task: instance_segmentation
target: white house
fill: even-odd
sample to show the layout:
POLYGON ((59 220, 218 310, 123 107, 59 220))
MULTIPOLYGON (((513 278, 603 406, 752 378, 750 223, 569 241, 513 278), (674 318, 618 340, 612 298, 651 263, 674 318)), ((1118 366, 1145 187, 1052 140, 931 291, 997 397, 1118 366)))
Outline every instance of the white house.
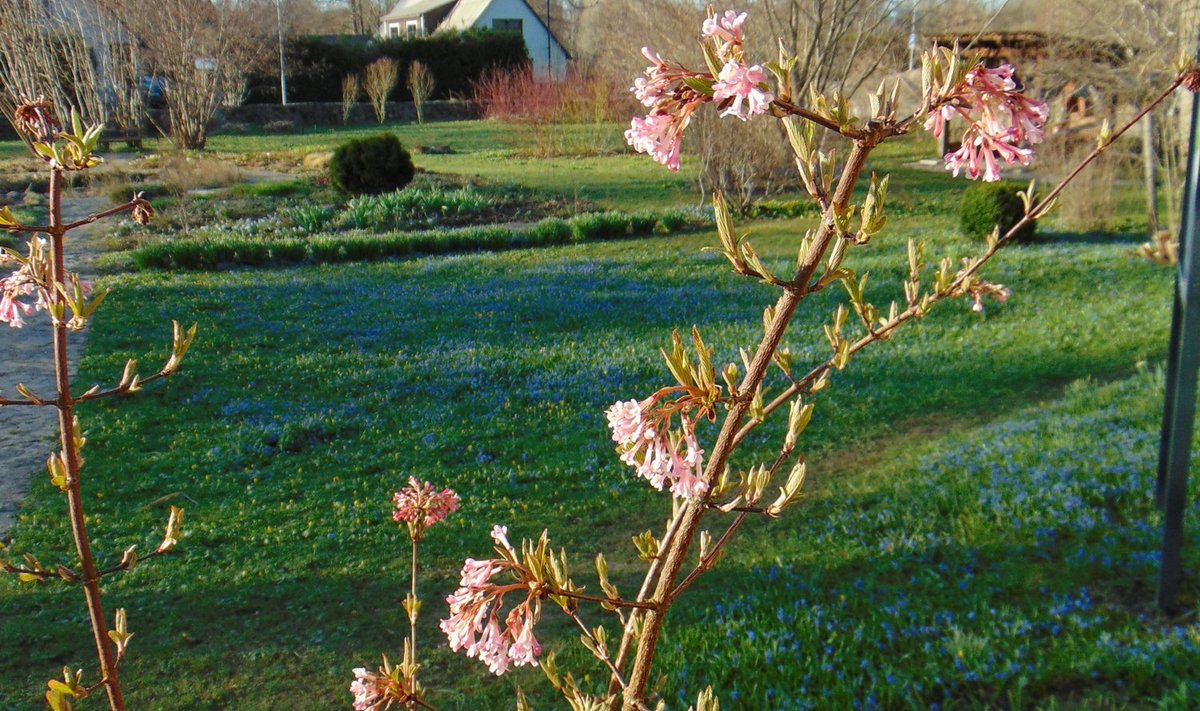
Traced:
POLYGON ((487 29, 520 33, 523 37, 536 74, 561 78, 566 71, 569 54, 548 27, 532 8, 527 0, 400 0, 389 13, 382 16, 379 31, 381 38, 419 36, 447 30, 487 29))

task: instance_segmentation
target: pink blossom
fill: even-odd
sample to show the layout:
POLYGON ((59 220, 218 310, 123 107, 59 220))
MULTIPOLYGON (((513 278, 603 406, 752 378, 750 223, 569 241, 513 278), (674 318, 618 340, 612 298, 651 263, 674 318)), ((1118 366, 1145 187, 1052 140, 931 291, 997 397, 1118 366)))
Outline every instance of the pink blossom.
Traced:
POLYGON ((350 684, 350 693, 354 695, 353 708, 357 711, 382 711, 390 702, 387 692, 388 688, 388 680, 373 673, 364 668, 357 668, 353 670, 356 679, 350 684))
POLYGON ((726 64, 717 77, 708 71, 697 72, 667 61, 650 48, 644 47, 641 51, 650 63, 641 77, 636 78, 631 90, 642 105, 650 109, 646 116, 633 118, 630 127, 624 134, 628 144, 636 150, 647 154, 672 171, 678 171, 681 163, 682 134, 689 125, 691 115, 703 104, 715 101, 723 105, 722 116, 735 115, 744 120, 765 112, 774 96, 763 87, 766 76, 761 66, 747 67, 742 60, 743 26, 747 14, 730 10, 721 15, 712 15, 704 22, 703 35, 716 44, 716 56, 726 64))
POLYGON ((23 317, 31 315, 35 311, 44 309, 47 304, 43 293, 37 287, 24 267, 0 281, 0 322, 6 323, 13 328, 21 328, 25 322, 23 317), (23 300, 36 294, 37 298, 31 303, 23 300))
POLYGON ((631 122, 631 127, 625 131, 626 142, 639 152, 646 153, 673 172, 679 170, 681 163, 680 156, 682 141, 682 134, 690 119, 690 114, 682 116, 659 113, 652 113, 644 117, 634 117, 631 122))
POLYGON ((705 20, 702 26, 702 37, 713 39, 716 43, 718 56, 724 60, 731 60, 741 55, 741 48, 744 41, 742 27, 747 16, 746 12, 739 13, 734 10, 727 10, 721 15, 712 15, 705 20))
POLYGON ((720 116, 735 116, 743 120, 765 112, 774 98, 772 93, 762 87, 766 80, 765 71, 758 65, 747 67, 742 64, 730 61, 722 68, 718 81, 713 86, 713 99, 718 102, 732 100, 720 116), (744 100, 747 108, 741 108, 744 100))
POLYGON ((651 66, 646 69, 642 77, 636 78, 632 90, 639 101, 646 107, 653 107, 658 100, 663 97, 671 84, 679 79, 678 72, 671 72, 671 67, 655 52, 650 47, 642 47, 642 53, 651 62, 651 66))
POLYGON ((727 10, 721 15, 709 16, 702 25, 702 33, 705 38, 716 38, 726 41, 742 42, 743 38, 741 29, 747 17, 747 12, 738 13, 734 10, 727 10))
POLYGON ((613 441, 617 443, 620 460, 636 469, 637 474, 659 490, 668 485, 673 495, 696 499, 708 490, 702 478, 704 452, 699 447, 694 435, 694 424, 685 416, 681 416, 681 433, 673 437, 670 430, 670 416, 657 413, 652 409, 654 398, 642 402, 628 401, 614 403, 606 412, 613 441))
POLYGON ((1033 150, 1027 146, 1042 142, 1048 110, 1044 103, 1025 97, 1017 88, 1012 65, 1006 64, 996 68, 977 66, 971 69, 964 78, 948 95, 937 98, 940 103, 929 115, 924 126, 940 137, 950 119, 961 118, 967 123, 959 150, 945 155, 946 166, 956 177, 962 170, 972 179, 982 176, 985 181, 1000 180, 1000 163, 1028 165, 1033 156, 1033 150))
POLYGON ((502 547, 515 554, 514 550, 507 538, 507 526, 495 525, 492 530, 490 535, 496 545, 502 547))
POLYGON ((395 521, 405 523, 409 526, 410 532, 416 539, 420 539, 425 529, 443 520, 451 513, 458 509, 460 502, 459 496, 452 490, 448 488, 438 491, 430 482, 420 482, 414 477, 410 477, 407 487, 395 493, 393 517, 395 521))
POLYGON ((502 675, 512 666, 536 665, 542 650, 532 631, 538 617, 539 603, 535 592, 523 581, 503 585, 494 578, 506 570, 516 570, 515 553, 508 541, 506 527, 496 525, 492 532, 493 541, 512 555, 513 559, 480 561, 467 559, 462 570, 459 588, 447 598, 451 616, 441 621, 440 628, 447 636, 452 651, 464 651, 468 657, 480 659, 495 675, 502 675), (527 598, 508 612, 502 625, 499 617, 505 595, 511 592, 522 592, 527 598))
POLYGON ((1005 304, 1012 294, 1011 290, 1003 285, 989 282, 975 277, 965 288, 966 293, 971 302, 971 311, 983 314, 985 310, 983 302, 986 296, 1001 305, 1005 304))

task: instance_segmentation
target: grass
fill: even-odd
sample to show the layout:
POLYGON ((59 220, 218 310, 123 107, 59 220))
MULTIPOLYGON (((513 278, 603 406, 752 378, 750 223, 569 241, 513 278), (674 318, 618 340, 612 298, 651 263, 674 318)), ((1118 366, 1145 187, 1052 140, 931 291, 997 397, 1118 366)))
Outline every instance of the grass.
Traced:
POLYGON ((416 255, 457 253, 475 251, 499 251, 518 248, 646 236, 653 233, 668 234, 698 227, 699 219, 679 212, 626 214, 617 212, 579 214, 567 220, 551 217, 531 224, 513 226, 491 225, 380 234, 357 231, 311 234, 302 225, 310 218, 315 225, 328 218, 326 213, 311 214, 307 209, 290 213, 291 225, 279 220, 244 220, 229 226, 224 230, 199 236, 157 241, 142 245, 123 255, 105 255, 114 258, 127 257, 129 264, 140 270, 161 269, 208 270, 300 264, 321 264, 401 258, 416 255))
MULTIPOLYGON (((1068 708, 1194 708, 1200 697, 1200 637, 1194 585, 1189 592, 1190 615, 1171 622, 1151 609, 1162 525, 1152 497, 1163 379, 1149 371, 1113 383, 1076 382, 1061 401, 1025 409, 995 422, 896 449, 896 460, 859 474, 823 480, 812 494, 796 531, 769 530, 742 543, 709 590, 740 579, 742 593, 683 610, 663 661, 682 680, 713 684, 740 708, 1053 708, 1059 703, 1068 708)), ((1191 536, 1200 530, 1195 505, 1189 510, 1191 536)), ((1194 547, 1187 555, 1193 570, 1200 557, 1194 547)))
MULTIPOLYGON (((616 461, 602 413, 614 399, 643 396, 668 380, 657 353, 672 328, 698 326, 722 363, 756 340, 770 288, 732 276, 719 256, 699 251, 717 237, 706 234, 394 262, 210 274, 150 274, 121 276, 94 327, 80 368, 82 384, 113 380, 128 356, 149 364, 165 356, 168 318, 199 322, 200 334, 179 377, 138 397, 85 410, 91 523, 106 562, 130 544, 153 548, 169 503, 187 508, 187 533, 178 554, 110 583, 108 605, 127 607, 134 639, 125 676, 132 706, 159 709, 327 708, 348 705, 349 669, 397 653, 406 625, 400 603, 406 580, 402 534, 388 516, 390 493, 412 473, 463 493, 463 510, 425 540, 422 631, 427 682, 440 709, 507 708, 519 682, 543 708, 558 707, 536 671, 490 680, 478 663, 433 648, 441 596, 453 586, 462 557, 486 555, 491 524, 506 523, 512 536, 536 536, 544 526, 569 552, 582 583, 594 552, 605 551, 624 590, 636 565, 628 534, 656 524, 667 502, 616 461)), ((1143 375, 1111 387, 1077 386, 1061 405, 1027 409, 1030 402, 1055 400, 1067 382, 1092 375, 1122 378, 1165 352, 1171 273, 1127 257, 1128 243, 1049 242, 1004 253, 988 275, 1014 289, 1014 298, 982 317, 952 303, 852 363, 817 400, 817 416, 804 441, 815 471, 808 502, 778 524, 754 526, 717 573, 679 607, 663 650, 668 700, 714 682, 731 708, 863 705, 928 708, 952 696, 955 708, 1049 705, 1082 697, 1118 707, 1194 700, 1195 624, 1172 628, 1147 611, 1153 514, 1145 502, 1157 384, 1143 375), (1094 510, 1095 524, 1084 528, 1079 512, 1057 518, 1073 494, 1094 510)), ((0 708, 37 708, 38 688, 64 664, 87 666, 91 652, 80 624, 76 590, 22 587, 0 580, 0 639, 20 654, 0 655, 0 708)), ((952 219, 900 217, 850 265, 872 273, 870 295, 881 303, 900 295, 905 237, 928 238, 931 255, 964 255, 978 246, 953 236, 952 219)), ((38 476, 16 532, 15 549, 37 551, 49 565, 67 541, 58 495, 38 476)), ((788 341, 799 364, 825 357, 820 327, 842 296, 831 289, 808 301, 788 341)), ((808 221, 758 224, 754 244, 772 268, 784 269, 808 221)), ((748 467, 775 441, 778 428, 764 427, 735 464, 748 467)), ((543 642, 569 650, 575 636, 548 613, 543 642)), ((565 663, 577 662, 598 680, 599 667, 569 651, 565 663)))
MULTIPOLYGON (((130 356, 147 365, 165 358, 170 318, 199 323, 201 334, 179 376, 136 397, 84 409, 90 520, 104 563, 130 545, 153 549, 171 503, 187 508, 186 535, 176 556, 142 566, 108 585, 107 606, 127 608, 134 638, 124 678, 132 707, 163 710, 348 707, 350 668, 397 656, 407 625, 400 603, 407 584, 404 536, 389 518, 390 493, 413 474, 464 495, 464 510, 425 539, 422 631, 425 681, 440 709, 511 709, 514 686, 524 686, 539 709, 562 706, 536 671, 493 680, 478 663, 447 653, 435 628, 464 557, 486 555, 491 524, 506 523, 514 539, 547 529, 570 553, 577 579, 591 588, 590 557, 603 550, 624 592, 638 567, 628 535, 658 525, 668 504, 615 459, 602 412, 613 400, 644 396, 669 380, 657 352, 672 330, 698 326, 722 364, 758 339, 760 315, 773 290, 729 274, 711 233, 604 242, 618 220, 596 214, 553 225, 555 240, 582 244, 384 262, 209 273, 123 275, 100 283, 114 288, 90 334, 79 385, 113 381, 130 356)), ((1013 299, 981 316, 952 303, 856 360, 816 399, 817 415, 802 444, 812 473, 804 502, 779 523, 754 522, 723 562, 674 612, 659 663, 670 708, 681 708, 710 682, 730 708, 1184 708, 1196 705, 1197 629, 1195 580, 1185 586, 1186 616, 1166 621, 1151 609, 1157 515, 1148 502, 1162 381, 1143 367, 1165 353, 1172 273, 1128 257, 1133 244, 1109 235, 1060 234, 1050 223, 1036 245, 1005 251, 986 275, 1014 289, 1013 299)), ((407 145, 451 145, 455 154, 414 156, 419 166, 630 213, 694 203, 689 174, 671 175, 643 157, 621 155, 533 159, 531 137, 491 121, 393 127, 407 145)), ((872 272, 868 295, 882 305, 901 296, 906 238, 928 239, 931 258, 972 254, 979 244, 955 236, 961 182, 911 164, 933 152, 927 140, 884 145, 870 167, 893 176, 889 230, 851 257, 853 268, 872 272)), ((0 579, 0 709, 40 709, 40 689, 63 665, 94 668, 75 589, 23 587, 0 579)), ((262 205, 291 201, 287 219, 324 228, 335 212, 307 182, 233 188, 238 200, 205 200, 263 245, 262 205)), ((268 135, 214 136, 209 147, 223 157, 299 164, 303 155, 379 129, 371 127, 268 135)), ((46 565, 69 561, 60 498, 39 475, 14 533, 14 551, 35 551, 46 565)), ((812 216, 781 197, 772 221, 749 225, 755 247, 774 271, 785 274, 812 216)), ((832 288, 806 303, 788 339, 798 367, 826 356, 821 328, 844 295, 832 288)), ((577 635, 548 612, 540 637, 593 684, 604 674, 573 642, 577 635)), ((780 438, 774 424, 755 434, 734 465, 756 464, 780 438)), ((323 237, 338 261, 361 256, 323 237)))
MULTIPOLYGON (((394 123, 383 126, 362 126, 307 129, 285 135, 256 132, 241 135, 215 134, 209 141, 207 150, 246 161, 291 157, 290 162, 298 166, 305 154, 332 150, 347 140, 384 131, 395 132, 409 150, 417 146, 448 146, 455 152, 446 155, 413 153, 414 164, 420 169, 475 177, 525 187, 542 193, 594 202, 602 207, 637 210, 694 204, 694 164, 677 174, 667 173, 654 163, 634 154, 566 156, 559 158, 535 157, 535 136, 524 128, 494 121, 459 121, 422 124, 394 123)), ((165 140, 147 142, 147 150, 164 151, 170 147, 165 140)), ((595 131, 595 127, 583 125, 562 130, 584 132, 595 131)), ((606 129, 618 138, 625 127, 613 124, 606 129)), ((623 140, 605 141, 623 146, 623 140)))

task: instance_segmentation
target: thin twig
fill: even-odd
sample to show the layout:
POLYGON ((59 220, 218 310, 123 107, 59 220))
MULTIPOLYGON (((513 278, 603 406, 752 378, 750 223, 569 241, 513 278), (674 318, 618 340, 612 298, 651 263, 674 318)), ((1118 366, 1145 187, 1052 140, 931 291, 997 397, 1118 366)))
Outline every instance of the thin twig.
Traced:
POLYGON ((568 615, 577 624, 584 634, 594 644, 594 656, 606 665, 610 671, 612 677, 619 685, 621 689, 625 688, 626 684, 622 676, 617 668, 609 658, 606 649, 599 641, 594 634, 580 618, 576 611, 568 611, 568 615))
POLYGON ((31 400, 27 399, 23 400, 11 400, 6 398, 0 397, 0 407, 17 406, 58 406, 57 400, 31 400))
POLYGON ((853 140, 859 140, 867 134, 864 130, 840 126, 837 122, 810 110, 783 99, 777 98, 772 101, 772 105, 777 107, 786 114, 794 115, 807 120, 853 140))
MULTIPOLYGON (((130 385, 121 385, 105 390, 91 390, 74 399, 75 404, 114 396, 131 394, 137 391, 130 385)), ((151 376, 137 381, 138 389, 142 386, 170 376, 174 372, 168 372, 164 370, 151 376)))
POLYGON ((82 226, 93 223, 106 217, 124 212, 131 211, 139 202, 135 199, 116 207, 97 213, 90 214, 76 221, 66 224, 63 230, 70 231, 82 226))
POLYGON ((650 610, 655 608, 654 603, 639 601, 630 601, 617 598, 610 598, 582 593, 552 588, 546 592, 550 595, 559 596, 601 604, 607 604, 615 607, 619 607, 650 610))

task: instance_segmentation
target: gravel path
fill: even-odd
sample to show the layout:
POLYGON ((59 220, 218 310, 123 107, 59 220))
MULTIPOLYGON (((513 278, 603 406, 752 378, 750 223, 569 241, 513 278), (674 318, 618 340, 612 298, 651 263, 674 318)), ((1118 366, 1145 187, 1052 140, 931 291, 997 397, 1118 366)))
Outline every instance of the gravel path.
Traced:
MULTIPOLYGON (((54 408, 0 407, 0 540, 6 540, 8 531, 16 520, 20 501, 28 489, 31 478, 39 473, 45 475, 45 461, 55 447, 56 417, 54 408)), ((28 386, 37 394, 52 395, 54 391, 53 363, 49 358, 52 340, 48 319, 41 313, 29 318, 24 328, 16 330, 0 323, 0 392, 16 397, 15 387, 19 382, 28 386)), ((104 231, 102 226, 90 225, 71 231, 66 244, 67 266, 85 275, 91 274, 95 258, 103 252, 101 235, 104 231)), ((64 220, 74 220, 110 206, 104 197, 68 197, 64 201, 64 220)), ((86 336, 86 332, 72 334, 69 351, 73 373, 86 336)))

